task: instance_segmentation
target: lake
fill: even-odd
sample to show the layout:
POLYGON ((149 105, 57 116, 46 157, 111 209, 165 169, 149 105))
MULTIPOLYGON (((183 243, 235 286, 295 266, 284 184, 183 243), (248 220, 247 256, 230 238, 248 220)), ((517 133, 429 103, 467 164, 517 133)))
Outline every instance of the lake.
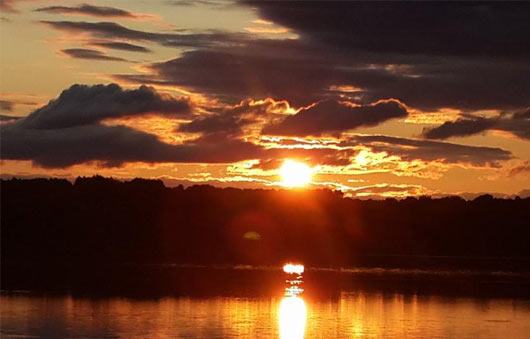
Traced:
MULTIPOLYGON (((180 288, 174 293, 156 293, 157 295, 136 295, 129 293, 126 282, 122 281, 124 293, 94 294, 74 287, 69 291, 51 293, 40 291, 4 291, 1 296, 2 338, 147 338, 224 338, 228 337, 285 338, 440 338, 527 338, 530 332, 530 299, 525 295, 502 294, 518 288, 527 275, 492 272, 434 272, 372 269, 360 270, 307 270, 303 277, 268 268, 239 267, 218 269, 194 268, 164 268, 181 277, 190 285, 174 282, 180 288), (217 282, 201 281, 218 276, 217 282), (296 293, 289 293, 294 286, 296 293)), ((158 290, 160 285, 153 280, 153 287, 158 290)))

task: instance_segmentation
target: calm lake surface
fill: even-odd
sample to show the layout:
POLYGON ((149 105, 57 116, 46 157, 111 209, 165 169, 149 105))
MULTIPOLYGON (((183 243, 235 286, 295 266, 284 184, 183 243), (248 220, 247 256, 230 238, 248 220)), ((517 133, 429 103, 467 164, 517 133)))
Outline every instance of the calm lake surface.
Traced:
MULTIPOLYGON (((217 290, 211 296, 206 293, 184 293, 192 296, 180 295, 151 297, 111 296, 91 296, 75 294, 47 295, 24 292, 3 292, 1 299, 1 338, 148 338, 223 338, 227 337, 284 338, 521 338, 530 338, 530 298, 488 296, 483 294, 468 296, 442 292, 444 287, 450 289, 451 285, 439 288, 440 294, 431 290, 392 288, 392 283, 401 284, 395 279, 396 271, 363 272, 364 277, 373 275, 378 277, 360 284, 330 283, 339 279, 335 276, 322 284, 311 283, 310 272, 303 277, 253 270, 252 276, 268 276, 261 281, 266 285, 271 280, 281 279, 282 289, 250 289, 243 285, 239 294, 237 289, 227 288, 217 290), (324 289, 327 284, 331 293, 314 293, 317 288, 324 289), (287 293, 295 285, 297 293, 287 293)), ((399 273, 401 282, 412 280, 411 285, 418 284, 418 272, 399 273)), ((339 275, 346 281, 362 280, 360 273, 349 272, 339 275)), ((458 277, 438 277, 437 279, 459 280, 478 279, 474 275, 461 273, 458 277)), ((236 269, 233 277, 250 273, 236 269)), ((505 281, 504 275, 495 274, 497 281, 505 281)), ((241 283, 248 284, 250 278, 242 276, 241 283)), ((421 285, 425 284, 425 277, 421 277, 421 285)), ((311 280, 320 278, 313 274, 311 280)), ((252 282, 259 285, 259 279, 252 282)))

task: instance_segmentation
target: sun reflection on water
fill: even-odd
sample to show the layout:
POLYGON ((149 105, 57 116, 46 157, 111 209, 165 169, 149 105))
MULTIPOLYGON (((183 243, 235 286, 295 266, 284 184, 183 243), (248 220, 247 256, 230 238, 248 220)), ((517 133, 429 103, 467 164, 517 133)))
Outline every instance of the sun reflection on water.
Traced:
POLYGON ((304 300, 297 296, 287 296, 282 299, 279 308, 279 316, 280 338, 285 339, 303 338, 305 329, 306 319, 306 306, 304 300))
POLYGON ((285 273, 292 274, 297 274, 301 275, 304 271, 304 266, 305 265, 288 263, 283 266, 283 270, 285 273))
POLYGON ((300 295, 304 290, 301 286, 303 281, 302 278, 302 274, 304 271, 304 266, 300 265, 286 264, 283 268, 288 275, 288 279, 286 281, 285 294, 279 305, 279 313, 278 311, 279 322, 280 338, 285 339, 289 339, 304 338, 305 327, 306 325, 307 311, 305 302, 300 295))

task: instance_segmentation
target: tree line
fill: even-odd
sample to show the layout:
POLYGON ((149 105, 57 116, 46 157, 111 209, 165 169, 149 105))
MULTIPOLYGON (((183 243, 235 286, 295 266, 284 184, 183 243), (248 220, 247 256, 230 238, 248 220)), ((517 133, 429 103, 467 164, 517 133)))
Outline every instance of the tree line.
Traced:
POLYGON ((341 193, 328 190, 280 190, 217 188, 205 185, 168 188, 159 180, 136 179, 126 182, 97 176, 89 178, 78 178, 74 183, 59 179, 1 180, 1 263, 39 263, 51 265, 55 263, 165 263, 214 265, 237 264, 275 265, 290 260, 300 260, 309 265, 330 266, 348 266, 364 264, 388 265, 397 262, 401 264, 436 257, 459 263, 473 258, 483 259, 500 258, 508 263, 530 258, 530 198, 498 199, 486 194, 468 202, 458 197, 434 198, 429 197, 377 200, 358 200, 344 197, 341 193))

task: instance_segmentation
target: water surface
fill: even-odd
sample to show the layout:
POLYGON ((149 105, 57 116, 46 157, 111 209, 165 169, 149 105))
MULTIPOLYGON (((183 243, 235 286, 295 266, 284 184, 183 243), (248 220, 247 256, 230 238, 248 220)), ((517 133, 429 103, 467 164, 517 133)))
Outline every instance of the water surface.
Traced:
MULTIPOLYGON (((275 272, 256 271, 253 275, 263 275, 263 285, 280 279, 284 290, 256 289, 248 288, 249 280, 242 278, 240 291, 230 285, 211 294, 199 293, 188 295, 180 293, 158 297, 66 294, 54 295, 30 292, 4 292, 0 298, 2 320, 1 329, 2 338, 36 337, 41 338, 210 338, 240 337, 277 338, 283 334, 288 338, 298 338, 302 335, 308 338, 528 338, 530 331, 530 300, 526 298, 510 298, 482 295, 467 296, 450 293, 425 293, 413 290, 393 288, 391 273, 378 271, 376 281, 389 281, 387 285, 369 283, 359 284, 331 284, 335 277, 325 283, 313 284, 305 277, 303 283, 292 283, 301 277, 284 276, 275 272), (295 286, 305 290, 290 295, 286 289, 295 286), (319 293, 315 289, 327 289, 329 293, 319 293)), ((345 278, 349 282, 357 281, 355 274, 350 272, 345 278)), ((244 270, 236 270, 235 276, 249 274, 244 270)), ((252 283, 260 285, 260 279, 252 279, 252 283)))

